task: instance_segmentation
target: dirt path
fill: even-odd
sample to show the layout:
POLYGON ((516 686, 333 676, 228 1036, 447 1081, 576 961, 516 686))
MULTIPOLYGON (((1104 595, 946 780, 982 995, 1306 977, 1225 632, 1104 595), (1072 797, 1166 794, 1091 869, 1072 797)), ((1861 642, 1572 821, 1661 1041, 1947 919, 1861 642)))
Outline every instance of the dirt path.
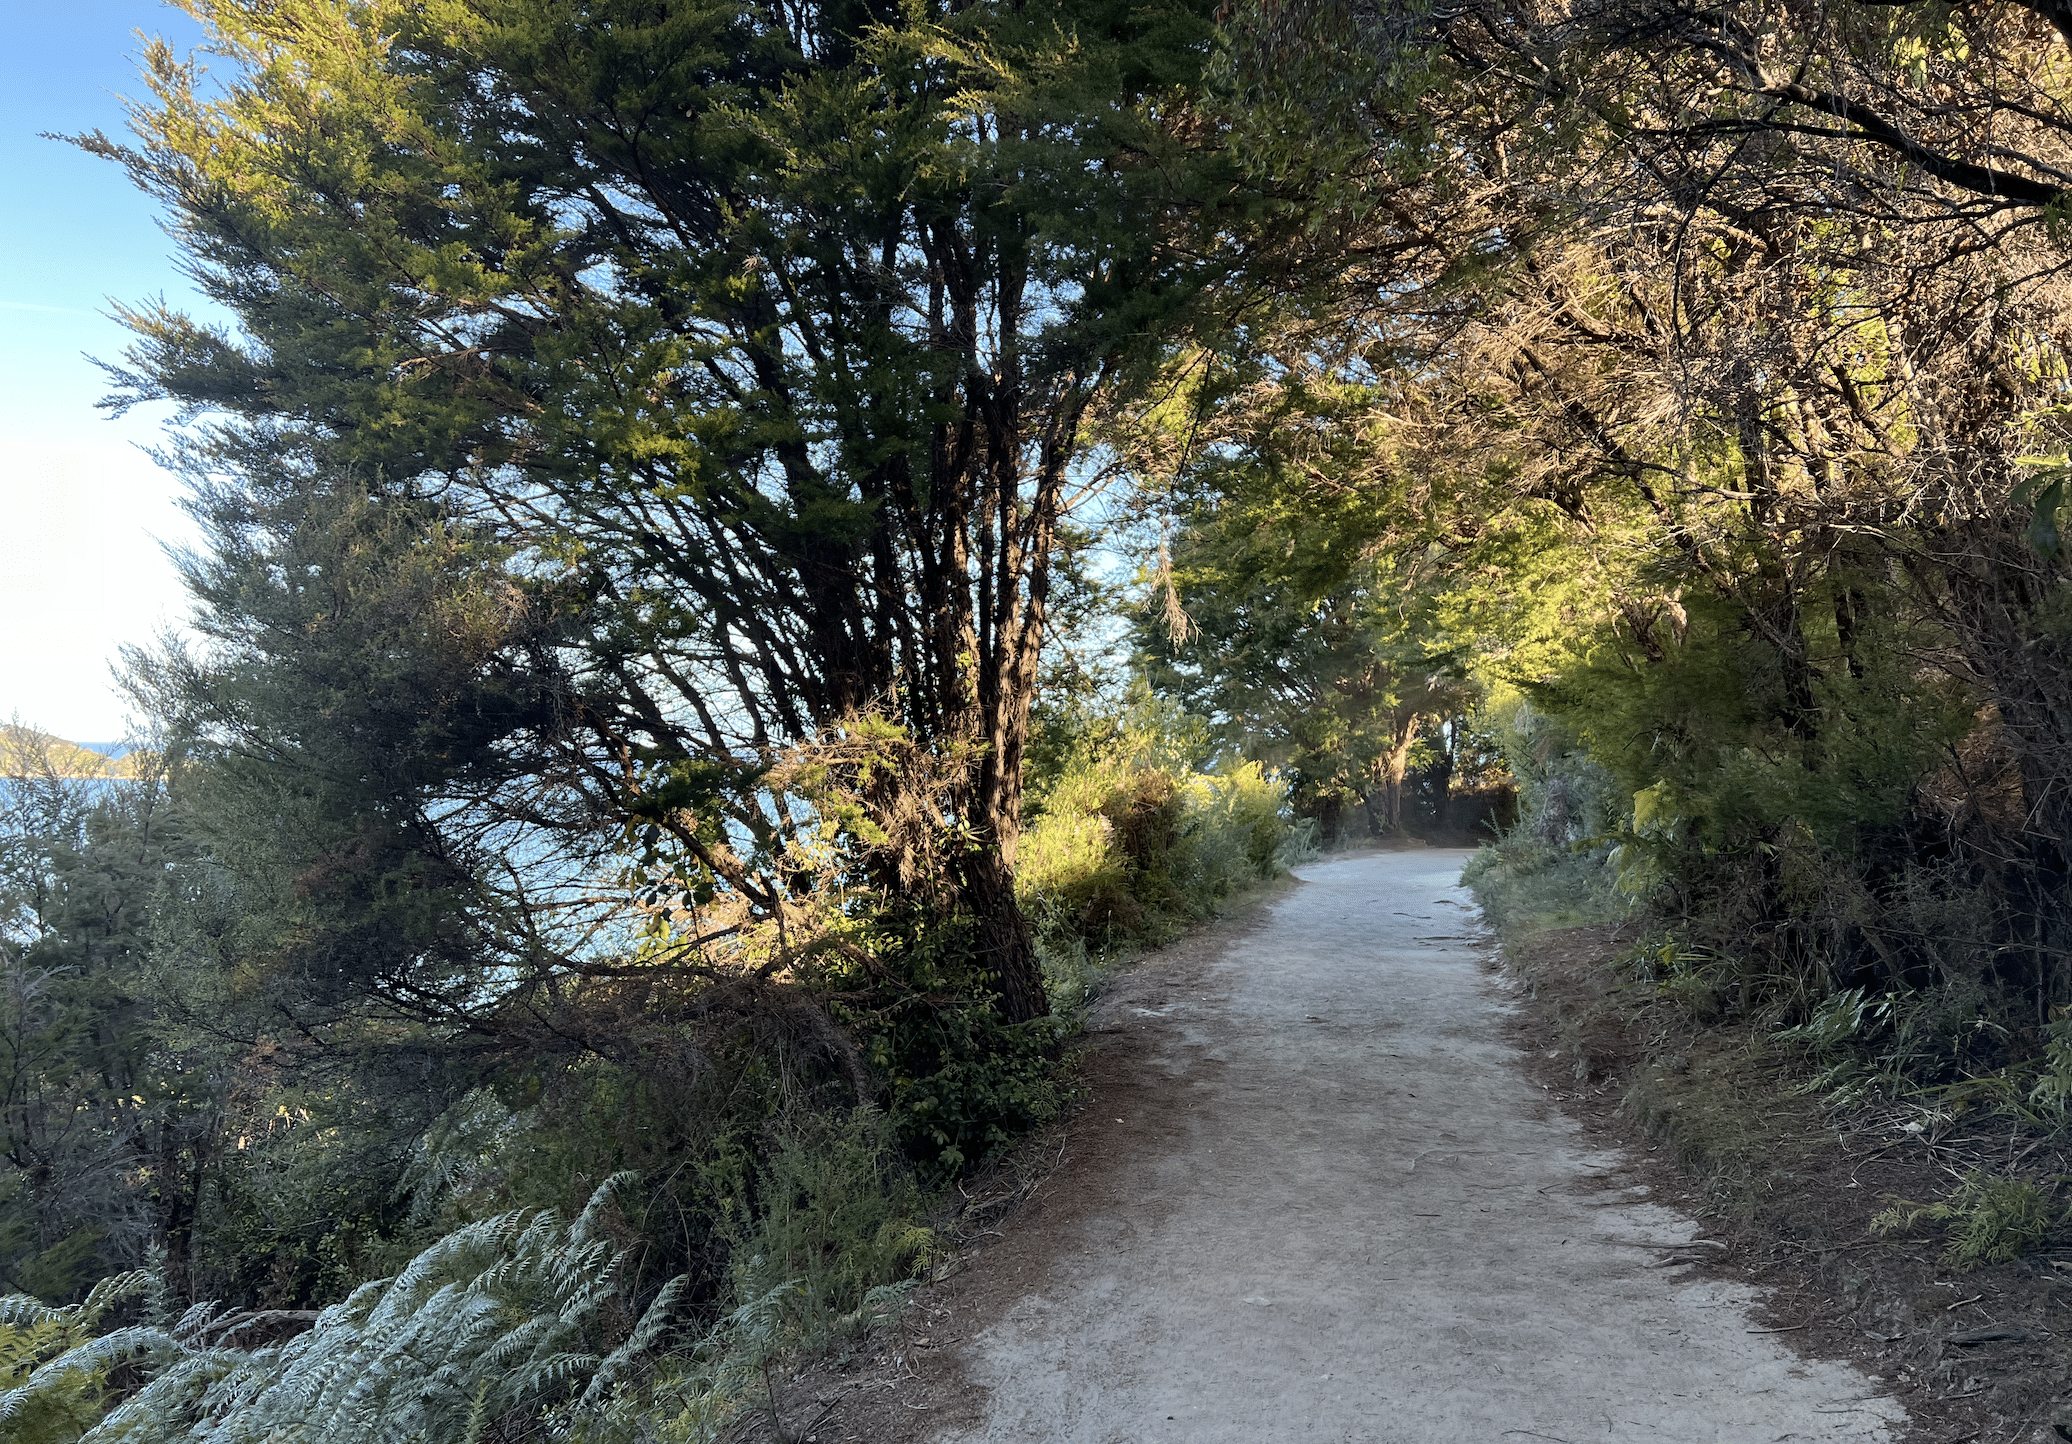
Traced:
POLYGON ((1502 1037, 1504 1004, 1481 970, 1469 897, 1455 885, 1462 852, 1379 854, 1303 869, 1305 882, 1192 965, 1149 967, 1107 1002, 1097 1030, 1127 1032, 1095 1057, 1094 1099, 1042 1201, 1023 1210, 938 1316, 985 1326, 954 1349, 964 1380, 984 1390, 978 1420, 940 1439, 1089 1444, 1309 1440, 1758 1444, 1787 1440, 1884 1440, 1901 1411, 1858 1369, 1797 1359, 1776 1336, 1752 1333, 1746 1288, 1689 1277, 1670 1245, 1692 1238, 1690 1221, 1602 1183, 1616 1159, 1588 1151, 1574 1125, 1544 1107, 1502 1037))

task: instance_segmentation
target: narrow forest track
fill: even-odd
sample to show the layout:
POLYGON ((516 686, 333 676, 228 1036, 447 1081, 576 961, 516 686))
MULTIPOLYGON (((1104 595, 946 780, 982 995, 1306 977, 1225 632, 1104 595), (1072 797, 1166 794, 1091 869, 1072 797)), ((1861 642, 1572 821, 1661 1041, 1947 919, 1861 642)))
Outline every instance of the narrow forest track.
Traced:
POLYGON ((1419 851, 1365 856, 1302 868, 1303 881, 1187 965, 1133 974, 1101 1007, 1090 1105, 1071 1131, 1063 1164, 965 1278, 951 1281, 941 1315, 961 1336, 942 1361, 982 1392, 939 1439, 1091 1444, 1267 1444, 1280 1440, 1668 1444, 1887 1439, 1903 1411, 1851 1365, 1804 1361, 1751 1320, 1746 1286, 1693 1276, 1672 1246, 1693 1238, 1693 1222, 1616 1186, 1618 1156, 1591 1151, 1574 1124, 1547 1106, 1503 1032, 1508 1005, 1482 965, 1488 949, 1457 876, 1466 853, 1419 851))

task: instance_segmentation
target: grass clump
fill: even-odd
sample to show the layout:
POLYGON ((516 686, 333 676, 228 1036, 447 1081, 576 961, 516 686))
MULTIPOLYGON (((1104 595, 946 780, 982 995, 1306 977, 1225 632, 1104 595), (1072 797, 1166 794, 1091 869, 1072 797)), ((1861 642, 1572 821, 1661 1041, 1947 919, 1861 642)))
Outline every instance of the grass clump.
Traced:
POLYGON ((782 1336, 798 1347, 819 1348, 868 1324, 866 1301, 877 1288, 907 1284, 921 1276, 939 1251, 938 1235, 924 1221, 930 1202, 908 1169, 889 1119, 875 1110, 857 1109, 845 1117, 814 1115, 791 1126, 757 1170, 753 1213, 738 1233, 733 1251, 736 1298, 746 1301, 769 1300, 783 1320, 782 1336))
POLYGON ((1617 871, 1608 863, 1608 848, 1546 843, 1520 828, 1481 848, 1463 871, 1463 883, 1473 891, 1485 917, 1501 935, 1515 938, 1550 929, 1585 926, 1619 920, 1633 912, 1633 901, 1617 887, 1617 871))
POLYGON ((2034 1180, 1973 1169, 1947 1199, 1927 1204, 1898 1200, 1871 1221, 1873 1231, 1882 1234, 1908 1232, 1925 1222, 1948 1224, 1944 1260, 1953 1267, 1967 1270, 1986 1264, 2007 1262, 2040 1245, 2064 1217, 2050 1192, 2034 1180))
POLYGON ((1789 1173, 1799 1162, 1792 1154, 1803 1140, 1803 1128, 1785 1126, 1794 1120, 1802 1124, 1816 1111, 1812 1103, 1789 1092, 1780 1081, 1782 1062, 1757 1036, 1732 1032, 1685 1037, 1682 1050, 1662 1053, 1636 1069, 1623 1100, 1628 1112, 1646 1131, 1672 1150, 1680 1168, 1703 1183, 1716 1202, 1734 1216, 1748 1217, 1760 1207, 1758 1196, 1780 1170, 1789 1173))

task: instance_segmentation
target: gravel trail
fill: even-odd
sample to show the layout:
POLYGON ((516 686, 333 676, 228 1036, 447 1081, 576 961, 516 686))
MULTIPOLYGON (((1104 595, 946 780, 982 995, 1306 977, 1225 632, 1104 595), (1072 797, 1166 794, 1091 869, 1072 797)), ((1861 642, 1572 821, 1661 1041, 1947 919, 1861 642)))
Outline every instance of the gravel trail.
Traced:
POLYGON ((960 1347, 963 1378, 985 1389, 981 1422, 946 1439, 1080 1444, 1308 1440, 1500 1444, 1709 1444, 1888 1440, 1902 1410, 1856 1367, 1800 1360, 1776 1336, 1751 1332, 1748 1288, 1689 1276, 1666 1247, 1693 1237, 1688 1218, 1592 1181, 1616 1163, 1546 1106, 1503 1037, 1505 1004, 1482 970, 1472 900, 1456 884, 1464 852, 1376 854, 1302 868, 1303 881, 1191 972, 1120 989, 1098 1020, 1126 1074, 1095 1087, 1096 1114, 1084 1119, 1046 1201, 1011 1222, 992 1322, 960 1347))

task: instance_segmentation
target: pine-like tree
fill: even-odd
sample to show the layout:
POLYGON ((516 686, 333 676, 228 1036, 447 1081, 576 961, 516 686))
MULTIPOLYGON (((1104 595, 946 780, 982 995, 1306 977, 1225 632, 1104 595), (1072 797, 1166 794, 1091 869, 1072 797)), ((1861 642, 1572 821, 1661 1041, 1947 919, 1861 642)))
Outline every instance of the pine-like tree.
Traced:
POLYGON ((193 7, 230 70, 219 80, 153 47, 135 147, 85 137, 163 202, 203 289, 238 318, 234 335, 161 307, 138 309, 118 401, 167 398, 208 421, 184 445, 214 549, 192 571, 213 651, 157 665, 160 700, 191 718, 221 764, 305 819, 289 892, 333 908, 316 955, 298 942, 305 974, 351 974, 421 1014, 480 1005, 488 966, 539 979, 596 965, 595 934, 563 927, 604 850, 623 841, 694 899, 722 893, 759 917, 781 916, 801 881, 777 865, 796 818, 767 773, 786 748, 839 738, 888 738, 846 771, 867 879, 924 926, 959 922, 1009 1021, 1046 1011, 1030 938, 1011 889, 1026 738, 1058 529, 1072 503, 1087 408, 1127 379, 1196 290, 1202 260, 1187 243, 1209 184, 1185 114, 1208 49, 1207 7, 1054 0, 1035 5, 790 5, 739 0, 202 0, 193 7))

